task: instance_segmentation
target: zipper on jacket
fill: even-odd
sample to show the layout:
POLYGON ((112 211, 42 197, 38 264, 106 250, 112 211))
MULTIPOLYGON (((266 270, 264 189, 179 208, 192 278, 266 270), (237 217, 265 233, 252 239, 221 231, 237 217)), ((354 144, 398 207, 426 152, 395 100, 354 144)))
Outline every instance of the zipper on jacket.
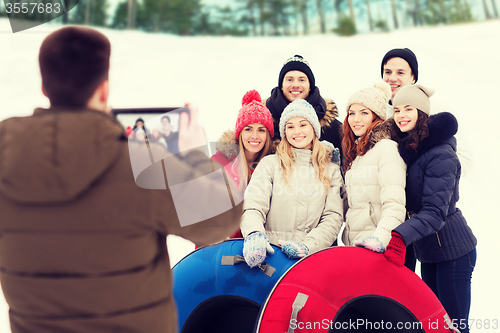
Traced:
POLYGON ((442 251, 442 247, 438 233, 437 231, 436 234, 439 246, 442 251))
POLYGON ((373 205, 370 201, 369 204, 369 212, 370 218, 372 222, 375 226, 377 226, 375 213, 373 205))

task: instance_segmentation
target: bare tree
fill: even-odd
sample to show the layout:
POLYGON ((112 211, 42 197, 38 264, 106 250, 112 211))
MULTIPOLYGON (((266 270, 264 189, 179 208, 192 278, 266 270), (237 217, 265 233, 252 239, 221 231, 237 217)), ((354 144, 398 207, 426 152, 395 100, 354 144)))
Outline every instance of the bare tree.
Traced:
POLYGON ((303 30, 304 35, 306 35, 310 32, 309 31, 308 12, 307 11, 308 0, 299 0, 299 11, 301 15, 302 18, 303 30))
POLYGON ((342 14, 341 6, 344 0, 334 0, 334 6, 336 14, 337 24, 342 14))
POLYGON ((373 25, 371 13, 370 0, 366 0, 366 8, 367 12, 368 20, 370 31, 373 31, 373 25))
MULTIPOLYGON (((400 28, 399 27, 397 16, 397 12, 395 2, 395 0, 391 0, 392 13, 393 17, 394 27, 396 29, 400 28)), ((353 0, 348 0, 351 1, 353 0)))
POLYGON ((413 21, 413 25, 415 26, 417 25, 416 18, 415 7, 414 9, 411 0, 406 0, 406 14, 411 17, 413 21))
MULTIPOLYGON (((444 0, 438 0, 438 2, 441 14, 441 19, 443 23, 447 23, 447 19, 446 10, 444 4, 444 0)), ((484 3, 485 0, 483 0, 484 3)))
POLYGON ((259 18, 260 32, 261 36, 264 36, 265 34, 265 22, 266 18, 265 9, 265 0, 256 0, 259 12, 259 18))
POLYGON ((414 14, 416 25, 423 25, 422 20, 420 9, 420 0, 415 0, 415 5, 414 14))
POLYGON ((291 15, 295 16, 294 17, 294 30, 295 30, 294 34, 297 35, 299 34, 299 29, 301 18, 300 1, 302 0, 291 0, 290 3, 291 15))
POLYGON ((252 32, 255 37, 257 34, 256 24, 256 20, 254 10, 255 10, 254 8, 255 0, 249 0, 248 3, 248 8, 247 6, 250 15, 249 16, 252 28, 252 32))
POLYGON ((495 0, 491 0, 493 10, 494 16, 495 18, 499 18, 498 12, 497 9, 495 2, 495 0))
POLYGON ((93 0, 86 0, 85 5, 85 12, 84 23, 85 25, 89 25, 91 20, 90 19, 91 1, 93 0))
POLYGON ((103 3, 104 12, 103 10, 104 17, 103 20, 103 25, 106 25, 107 17, 107 10, 106 12, 107 4, 107 0, 104 0, 103 3))
POLYGON ((255 4, 256 0, 239 0, 244 3, 243 4, 243 8, 248 14, 248 22, 250 23, 253 36, 257 36, 257 20, 255 16, 255 4))
MULTIPOLYGON (((325 14, 323 6, 322 0, 316 0, 316 2, 317 10, 320 21, 320 25, 321 33, 326 33, 326 29, 325 14)), ((370 0, 366 0, 368 1, 370 0)))
POLYGON ((127 25, 127 29, 135 29, 136 13, 136 0, 128 0, 128 8, 127 25))
MULTIPOLYGON (((348 0, 349 11, 350 17, 353 23, 354 21, 355 23, 355 16, 354 11, 353 0, 348 0)), ((390 0, 393 1, 395 0, 390 0)))
POLYGON ((485 17, 486 19, 490 19, 491 17, 490 13, 489 12, 488 6, 487 5, 486 0, 482 0, 485 13, 485 17))

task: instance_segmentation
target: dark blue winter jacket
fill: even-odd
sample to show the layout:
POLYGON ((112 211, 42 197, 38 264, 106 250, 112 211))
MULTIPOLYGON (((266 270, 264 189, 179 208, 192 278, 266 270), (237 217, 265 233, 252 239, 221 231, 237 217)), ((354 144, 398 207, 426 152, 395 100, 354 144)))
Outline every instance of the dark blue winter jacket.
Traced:
POLYGON ((456 259, 468 253, 475 248, 477 241, 461 212, 456 206, 459 196, 458 190, 461 171, 460 163, 456 153, 456 140, 454 136, 458 129, 458 124, 456 119, 451 113, 443 112, 430 117, 427 123, 430 135, 420 142, 416 152, 406 146, 407 138, 402 140, 399 144, 399 151, 407 166, 406 205, 408 213, 411 217, 395 229, 403 238, 407 246, 413 243, 416 257, 422 262, 442 262, 456 259))

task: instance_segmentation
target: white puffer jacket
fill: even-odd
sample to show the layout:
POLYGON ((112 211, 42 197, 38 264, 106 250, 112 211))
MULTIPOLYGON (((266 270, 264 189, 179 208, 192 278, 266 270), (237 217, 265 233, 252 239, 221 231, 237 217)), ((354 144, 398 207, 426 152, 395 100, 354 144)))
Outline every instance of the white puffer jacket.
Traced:
POLYGON ((262 158, 253 174, 245 194, 244 209, 241 225, 241 230, 244 237, 255 230, 266 233, 271 243, 277 244, 279 240, 287 241, 291 240, 298 241, 306 245, 310 253, 326 248, 332 245, 337 238, 342 225, 343 205, 340 191, 343 186, 343 182, 340 169, 335 163, 329 163, 327 167, 331 182, 329 191, 325 196, 325 187, 319 179, 312 164, 310 150, 295 149, 296 159, 290 179, 292 184, 285 185, 278 155, 270 155, 262 158))
POLYGON ((345 245, 353 245, 367 237, 375 235, 386 247, 391 237, 391 231, 403 222, 406 210, 405 205, 406 166, 398 151, 397 143, 389 139, 390 135, 390 128, 388 122, 383 122, 372 130, 370 141, 370 148, 365 155, 356 157, 351 166, 345 175, 345 181, 349 208, 346 215, 346 226, 343 233, 342 240, 345 245))

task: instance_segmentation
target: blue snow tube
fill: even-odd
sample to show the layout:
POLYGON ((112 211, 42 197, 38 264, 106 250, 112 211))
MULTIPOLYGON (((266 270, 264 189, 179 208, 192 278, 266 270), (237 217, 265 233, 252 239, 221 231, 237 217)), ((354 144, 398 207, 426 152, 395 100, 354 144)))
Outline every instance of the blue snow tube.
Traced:
POLYGON ((231 239, 218 244, 201 248, 191 253, 176 264, 172 269, 173 277, 173 293, 177 306, 179 332, 184 333, 207 333, 211 332, 224 333, 232 332, 239 333, 253 332, 254 327, 261 307, 271 290, 279 279, 297 260, 289 259, 278 247, 272 245, 276 253, 267 256, 265 264, 260 268, 250 268, 242 259, 243 239, 231 239))

